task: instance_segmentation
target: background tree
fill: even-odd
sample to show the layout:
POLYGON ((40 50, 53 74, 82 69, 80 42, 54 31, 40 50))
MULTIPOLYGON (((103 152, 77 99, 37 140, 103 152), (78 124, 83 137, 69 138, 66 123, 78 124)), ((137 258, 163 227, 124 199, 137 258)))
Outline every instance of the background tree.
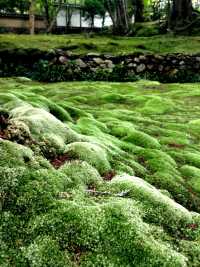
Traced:
POLYGON ((28 11, 29 7, 29 1, 27 0, 0 0, 0 11, 2 12, 13 13, 15 12, 23 14, 23 13, 28 11))
POLYGON ((135 22, 143 22, 144 20, 144 0, 134 0, 134 2, 133 2, 135 6, 135 13, 134 11, 135 15, 135 22))
POLYGON ((193 9, 191 0, 173 0, 172 7, 169 16, 169 28, 174 31, 180 31, 185 30, 191 26, 199 19, 199 15, 198 17, 197 14, 193 9))
POLYGON ((30 33, 32 36, 35 32, 35 8, 36 0, 30 0, 29 15, 30 33))
POLYGON ((113 32, 117 34, 126 34, 129 32, 132 21, 132 19, 134 12, 134 6, 132 1, 128 0, 105 0, 104 4, 106 9, 110 16, 113 24, 113 32))
POLYGON ((105 12, 106 12, 104 4, 105 3, 101 0, 85 0, 84 3, 83 10, 85 14, 85 18, 91 21, 91 28, 95 27, 94 26, 94 17, 97 15, 101 16, 102 18, 105 17, 105 12))

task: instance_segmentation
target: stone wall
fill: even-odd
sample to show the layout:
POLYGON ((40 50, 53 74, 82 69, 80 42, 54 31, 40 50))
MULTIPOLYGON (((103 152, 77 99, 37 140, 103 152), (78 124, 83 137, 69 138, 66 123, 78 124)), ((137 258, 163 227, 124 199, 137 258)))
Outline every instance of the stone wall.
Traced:
MULTIPOLYGON (((141 76, 147 74, 157 75, 158 77, 164 75, 173 76, 180 72, 185 72, 194 73, 195 75, 200 74, 200 55, 170 54, 164 55, 142 54, 120 55, 122 56, 105 55, 94 53, 89 53, 86 55, 76 55, 69 51, 66 51, 62 49, 53 50, 45 52, 35 49, 19 49, 7 50, 0 50, 0 76, 6 76, 5 65, 7 70, 16 67, 22 66, 31 71, 34 71, 33 66, 37 66, 38 62, 44 61, 47 67, 56 66, 63 67, 66 71, 70 70, 75 73, 81 73, 86 74, 90 73, 103 72, 111 75, 117 68, 123 69, 122 73, 128 77, 141 76)), ((104 79, 102 75, 102 80, 104 79)))

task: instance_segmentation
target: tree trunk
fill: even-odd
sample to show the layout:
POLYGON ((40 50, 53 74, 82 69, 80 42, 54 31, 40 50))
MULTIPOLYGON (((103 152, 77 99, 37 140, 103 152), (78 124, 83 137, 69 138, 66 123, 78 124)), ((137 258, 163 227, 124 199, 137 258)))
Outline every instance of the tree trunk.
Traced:
POLYGON ((57 15, 61 9, 62 5, 62 0, 59 0, 58 5, 58 6, 51 21, 47 30, 47 33, 50 33, 52 30, 56 22, 57 15))
POLYGON ((35 0, 31 0, 30 2, 29 13, 29 22, 30 26, 29 24, 30 30, 30 34, 33 35, 34 35, 35 31, 35 0))
POLYGON ((48 28, 50 24, 50 18, 49 9, 49 5, 48 0, 44 0, 44 5, 45 19, 46 28, 48 28))
POLYGON ((113 33, 116 34, 125 34, 128 32, 130 23, 130 18, 128 13, 127 0, 118 0, 117 3, 114 4, 111 0, 107 0, 106 3, 106 8, 111 18, 113 25, 113 33))
POLYGON ((143 22, 144 20, 144 0, 136 0, 136 4, 135 17, 135 22, 143 22))
POLYGON ((175 30, 183 27, 186 26, 192 22, 192 17, 193 13, 192 2, 191 0, 173 0, 173 2, 170 15, 169 16, 169 26, 171 30, 175 30))

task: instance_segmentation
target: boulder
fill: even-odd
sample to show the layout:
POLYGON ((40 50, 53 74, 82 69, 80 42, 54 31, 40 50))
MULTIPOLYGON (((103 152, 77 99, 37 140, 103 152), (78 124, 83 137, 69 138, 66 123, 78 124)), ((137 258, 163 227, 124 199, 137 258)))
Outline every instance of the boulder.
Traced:
POLYGON ((76 65, 77 65, 81 68, 86 68, 87 66, 87 64, 81 59, 76 59, 75 63, 76 61, 76 65))
POLYGON ((65 56, 60 56, 59 58, 59 62, 62 64, 67 64, 68 60, 65 56))
POLYGON ((93 61, 97 64, 99 65, 104 63, 104 60, 98 57, 97 58, 93 58, 93 61))
POLYGON ((146 68, 145 64, 141 64, 137 66, 136 70, 138 73, 143 72, 146 68))

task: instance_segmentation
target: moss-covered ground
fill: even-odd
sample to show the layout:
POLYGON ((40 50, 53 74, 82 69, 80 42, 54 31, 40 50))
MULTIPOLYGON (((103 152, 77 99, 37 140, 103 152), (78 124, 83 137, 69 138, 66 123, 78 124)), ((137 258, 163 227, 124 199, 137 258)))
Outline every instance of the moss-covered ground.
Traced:
POLYGON ((0 207, 1 211, 0 224, 0 266, 5 267, 15 266, 20 267, 62 267, 66 266, 97 267, 150 267, 169 267, 200 266, 200 105, 200 84, 161 84, 157 82, 141 81, 133 83, 74 82, 68 83, 46 84, 33 82, 24 77, 14 79, 0 79, 0 207))
POLYGON ((47 50, 59 48, 72 51, 78 54, 83 54, 91 52, 115 54, 128 54, 136 52, 149 53, 157 53, 161 54, 172 53, 179 53, 194 54, 200 52, 200 37, 173 37, 165 35, 156 36, 150 37, 123 37, 96 35, 81 34, 61 35, 38 35, 32 36, 26 35, 0 34, 0 50, 9 49, 22 48, 27 49, 31 49, 35 48, 47 51, 47 50))

